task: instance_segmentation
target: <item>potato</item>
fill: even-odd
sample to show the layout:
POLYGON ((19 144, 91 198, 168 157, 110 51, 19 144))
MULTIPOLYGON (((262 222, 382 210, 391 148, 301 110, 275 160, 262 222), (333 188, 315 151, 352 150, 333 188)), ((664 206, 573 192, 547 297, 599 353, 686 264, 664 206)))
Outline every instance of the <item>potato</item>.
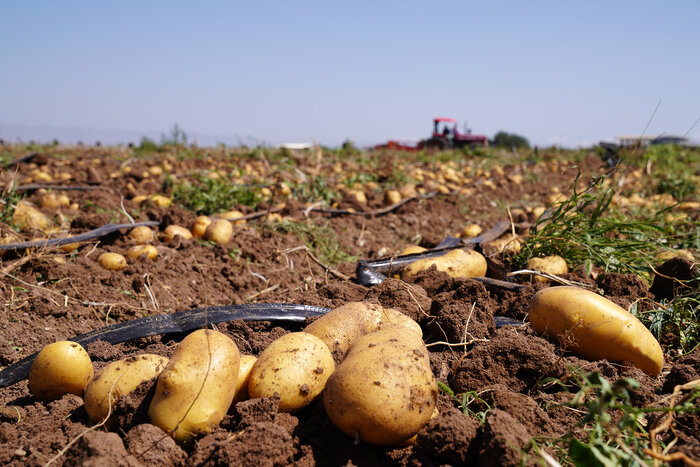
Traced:
POLYGON ((389 190, 385 193, 384 198, 384 203, 388 205, 392 205, 397 204, 401 201, 401 194, 396 190, 389 190))
POLYGON ((54 192, 50 192, 41 196, 39 203, 42 208, 53 209, 58 209, 62 207, 61 203, 58 198, 57 194, 54 192))
POLYGON ((218 244, 225 244, 232 240, 233 234, 233 227, 230 221, 223 219, 216 219, 206 229, 204 237, 205 239, 218 244))
POLYGON ((400 252, 399 255, 400 256, 411 254, 421 253, 427 251, 427 249, 423 247, 416 245, 409 245, 400 252))
POLYGON ((461 233, 461 238, 471 238, 476 237, 481 234, 483 230, 481 226, 477 224, 471 223, 466 225, 463 229, 461 233))
POLYGON ((452 277, 481 277, 485 275, 487 271, 487 264, 485 258, 479 253, 473 250, 455 249, 439 257, 421 259, 410 264, 403 269, 401 276, 404 281, 421 271, 427 270, 434 264, 439 271, 445 272, 452 277))
POLYGON ((285 412, 292 412, 301 409, 309 404, 323 391, 326 381, 335 369, 334 361, 329 349, 323 341, 314 335, 303 332, 296 332, 284 335, 273 342, 260 354, 250 373, 248 387, 248 393, 251 398, 270 397, 276 393, 280 394, 279 410, 285 412))
POLYGON ((137 259, 142 261, 149 260, 153 260, 157 258, 158 254, 157 249, 152 245, 135 245, 127 251, 127 255, 131 258, 137 259))
POLYGON ((101 422, 107 417, 119 397, 131 393, 143 382, 156 378, 168 363, 168 359, 159 355, 149 354, 144 354, 126 358, 112 363, 107 366, 87 385, 83 398, 86 411, 89 417, 95 422, 101 422))
POLYGON ((499 253, 515 253, 519 252, 522 248, 522 244, 524 243, 524 239, 517 235, 509 234, 502 237, 492 241, 486 244, 485 247, 489 250, 494 250, 499 253))
POLYGON ((21 201, 16 204, 11 223, 12 224, 19 227, 21 232, 30 232, 36 230, 47 231, 54 225, 50 218, 45 215, 28 202, 21 201))
POLYGON ((184 227, 177 225, 170 225, 165 228, 163 233, 163 237, 164 241, 169 242, 173 240, 175 236, 179 236, 185 239, 189 239, 193 237, 193 235, 189 230, 184 227))
POLYGON ((101 254, 98 258, 98 263, 104 268, 110 270, 120 270, 125 268, 127 264, 125 257, 120 254, 111 252, 101 254))
POLYGON ((429 354, 420 336, 406 327, 397 325, 388 325, 379 330, 366 334, 356 339, 350 348, 345 359, 327 381, 323 396, 324 407, 329 418, 335 426, 352 438, 379 445, 399 445, 415 435, 433 413, 437 402, 437 385, 430 366, 429 354))
POLYGON ((142 244, 147 244, 152 242, 154 238, 154 231, 150 227, 146 226, 137 226, 130 231, 128 235, 130 240, 135 243, 142 244))
MULTIPOLYGON (((568 273, 568 267, 565 259, 557 255, 551 255, 540 258, 534 257, 527 262, 526 267, 528 269, 551 274, 559 275, 568 273)), ((550 280, 544 277, 535 275, 532 279, 536 282, 547 282, 550 280)))
POLYGON ((29 376, 29 389, 33 396, 39 400, 48 401, 59 399, 66 394, 75 394, 81 396, 94 374, 93 366, 90 357, 80 344, 70 341, 58 341, 45 346, 39 353, 31 366, 29 376))
POLYGON ((534 331, 553 337, 568 350, 585 359, 607 359, 617 361, 628 361, 652 376, 659 375, 664 362, 662 349, 650 331, 635 317, 627 311, 609 300, 595 293, 581 288, 569 286, 559 286, 543 289, 536 293, 529 305, 529 318, 534 331))
MULTIPOLYGON (((222 213, 215 217, 222 219, 230 220, 234 219, 238 219, 244 215, 241 211, 236 210, 232 210, 222 213)), ((232 222, 239 224, 245 224, 247 221, 244 219, 240 219, 232 222)))
POLYGON ((210 432, 224 417, 235 395, 236 384, 231 383, 237 380, 240 360, 239 352, 233 341, 223 334, 212 330, 199 330, 190 334, 178 345, 169 362, 158 378, 155 395, 149 407, 148 413, 152 423, 167 432, 178 442, 187 443, 196 436, 210 432))
POLYGON ((253 367, 257 360, 257 357, 249 355, 240 355, 240 364, 236 387, 236 394, 233 403, 239 402, 249 398, 248 391, 248 386, 250 378, 250 374, 253 367))
POLYGON ((419 325, 410 318, 399 311, 385 308, 378 304, 359 302, 351 302, 332 310, 309 324, 303 331, 319 337, 338 358, 342 360, 353 341, 362 335, 377 330, 382 324, 399 324, 410 328, 422 338, 422 331, 419 325))
POLYGON ((172 202, 173 201, 169 198, 165 196, 158 194, 154 194, 156 195, 151 195, 148 197, 153 205, 160 207, 166 208, 171 206, 172 202))
POLYGON ((212 223, 212 219, 207 216, 200 216, 196 218, 196 219, 191 228, 191 231, 194 237, 203 237, 205 233, 207 227, 212 223))

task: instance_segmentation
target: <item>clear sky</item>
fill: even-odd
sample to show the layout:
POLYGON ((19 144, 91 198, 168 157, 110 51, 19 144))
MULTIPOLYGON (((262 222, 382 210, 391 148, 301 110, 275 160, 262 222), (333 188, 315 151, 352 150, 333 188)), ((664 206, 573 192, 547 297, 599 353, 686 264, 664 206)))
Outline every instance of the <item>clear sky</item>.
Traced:
MULTIPOLYGON (((428 135, 433 116, 450 116, 468 122, 473 132, 493 136, 499 129, 520 134, 536 145, 587 145, 623 134, 641 134, 660 101, 647 133, 685 134, 700 116, 700 1, 561 1, 280 1, 4 1, 0 3, 0 137, 12 141, 28 137, 91 140, 139 139, 139 135, 164 135, 176 122, 201 144, 306 142, 312 139, 333 147, 348 139, 364 146, 394 138, 419 139, 428 135)), ((700 141, 700 123, 688 135, 700 141)))

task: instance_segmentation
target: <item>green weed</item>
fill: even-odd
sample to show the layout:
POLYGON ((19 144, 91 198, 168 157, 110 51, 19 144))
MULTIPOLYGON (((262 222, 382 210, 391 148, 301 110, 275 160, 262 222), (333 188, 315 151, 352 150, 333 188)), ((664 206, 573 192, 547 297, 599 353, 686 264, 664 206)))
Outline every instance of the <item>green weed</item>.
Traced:
POLYGON ((13 216, 17 203, 23 199, 24 197, 17 192, 13 183, 11 183, 2 191, 2 197, 0 200, 0 222, 9 224, 13 216))
POLYGON ((446 384, 439 381, 437 383, 440 390, 447 394, 453 399, 464 414, 470 416, 478 421, 480 425, 484 425, 487 415, 491 410, 490 405, 475 391, 471 391, 463 393, 457 394, 446 384), (479 406, 486 408, 484 410, 474 411, 469 407, 473 402, 477 402, 479 406))
POLYGON ((338 198, 338 193, 329 187, 325 178, 320 176, 310 177, 306 183, 300 183, 294 186, 293 188, 296 198, 303 202, 311 203, 319 201, 326 205, 330 204, 333 200, 338 198))
POLYGON ((213 179, 202 177, 199 181, 192 183, 186 182, 173 184, 172 198, 181 205, 199 214, 212 214, 228 210, 238 204, 256 208, 261 199, 259 188, 234 184, 222 179, 213 179))
POLYGON ((324 264, 333 267, 341 263, 355 261, 357 258, 344 251, 338 241, 337 235, 328 224, 323 225, 319 225, 309 221, 305 222, 283 221, 284 222, 266 224, 265 229, 266 227, 282 234, 291 233, 297 236, 314 255, 324 264))

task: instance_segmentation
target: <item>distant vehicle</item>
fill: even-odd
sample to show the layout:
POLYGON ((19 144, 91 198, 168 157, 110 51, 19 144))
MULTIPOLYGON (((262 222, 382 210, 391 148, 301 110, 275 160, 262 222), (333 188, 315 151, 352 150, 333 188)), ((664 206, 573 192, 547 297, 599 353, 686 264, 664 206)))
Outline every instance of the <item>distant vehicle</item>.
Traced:
POLYGON ((397 140, 391 140, 384 144, 376 145, 373 149, 392 149, 410 151, 417 151, 422 149, 433 150, 441 150, 471 146, 477 146, 488 147, 488 137, 484 135, 480 135, 472 134, 470 129, 466 128, 462 131, 459 127, 457 120, 452 118, 438 117, 433 119, 433 131, 430 138, 415 143, 397 140))

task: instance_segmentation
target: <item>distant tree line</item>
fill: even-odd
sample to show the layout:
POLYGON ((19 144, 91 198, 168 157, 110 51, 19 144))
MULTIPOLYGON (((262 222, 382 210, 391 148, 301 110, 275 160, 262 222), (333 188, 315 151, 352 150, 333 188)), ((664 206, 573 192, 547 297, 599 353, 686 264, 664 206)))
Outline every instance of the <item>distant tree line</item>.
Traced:
POLYGON ((490 146, 510 149, 529 148, 530 146, 529 141, 524 137, 514 133, 510 133, 503 131, 499 131, 489 142, 490 146))

